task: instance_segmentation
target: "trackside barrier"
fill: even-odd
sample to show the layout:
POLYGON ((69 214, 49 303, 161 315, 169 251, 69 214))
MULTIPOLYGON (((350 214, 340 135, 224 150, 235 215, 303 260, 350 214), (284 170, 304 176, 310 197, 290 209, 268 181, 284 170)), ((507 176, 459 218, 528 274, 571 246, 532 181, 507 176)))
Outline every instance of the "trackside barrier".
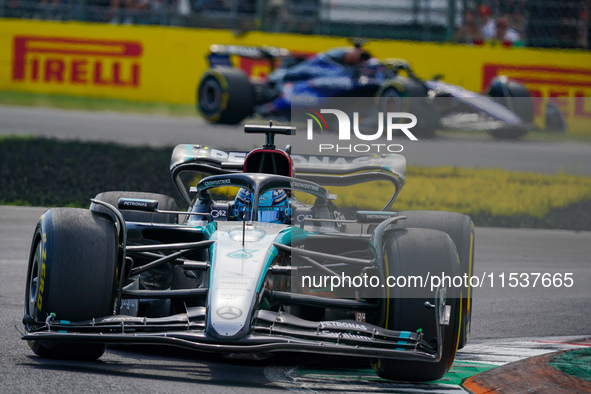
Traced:
MULTIPOLYGON (((58 22, 0 19, 0 91, 4 90, 177 103, 194 103, 196 88, 200 77, 207 67, 205 57, 212 43, 239 45, 267 45, 284 47, 293 51, 315 53, 332 47, 349 45, 347 38, 257 32, 235 35, 230 31, 182 28, 158 26, 119 26, 74 22, 58 22)), ((591 134, 588 126, 591 121, 591 102, 582 98, 591 97, 591 53, 573 50, 546 50, 521 48, 479 47, 398 41, 376 40, 367 44, 366 48, 379 58, 402 58, 409 61, 419 76, 428 78, 436 74, 443 74, 446 82, 460 85, 470 90, 482 91, 496 75, 505 75, 523 81, 536 96, 545 98, 535 102, 541 108, 548 97, 554 98, 565 113, 571 132, 591 134)), ((241 58, 233 58, 234 63, 252 75, 264 76, 268 71, 268 64, 241 58)))

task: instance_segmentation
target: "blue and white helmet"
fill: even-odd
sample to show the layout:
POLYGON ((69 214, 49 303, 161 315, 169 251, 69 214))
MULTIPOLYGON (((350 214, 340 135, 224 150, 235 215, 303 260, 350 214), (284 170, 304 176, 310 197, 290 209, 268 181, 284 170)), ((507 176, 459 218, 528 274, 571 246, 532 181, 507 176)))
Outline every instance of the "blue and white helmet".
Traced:
MULTIPOLYGON (((290 212, 288 196, 285 190, 279 189, 267 191, 259 197, 258 208, 258 216, 257 218, 259 222, 276 223, 290 223, 290 212)), ((245 220, 247 221, 251 220, 252 193, 248 189, 242 188, 238 192, 235 199, 233 216, 240 221, 245 220)))

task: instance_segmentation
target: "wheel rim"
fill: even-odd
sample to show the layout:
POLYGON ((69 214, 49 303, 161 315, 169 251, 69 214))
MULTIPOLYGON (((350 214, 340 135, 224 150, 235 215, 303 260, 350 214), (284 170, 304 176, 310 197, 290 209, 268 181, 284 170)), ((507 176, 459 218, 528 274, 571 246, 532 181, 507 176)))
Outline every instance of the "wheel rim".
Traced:
POLYGON ((27 291, 27 304, 28 310, 25 312, 35 319, 36 315, 36 307, 39 295, 39 283, 40 279, 39 277, 40 269, 39 269, 42 256, 42 248, 41 241, 38 241, 36 247, 35 252, 32 258, 31 266, 27 291))
POLYGON ((216 80, 212 79, 208 79, 203 83, 199 100, 202 111, 206 113, 214 113, 218 111, 220 107, 221 103, 222 90, 219 84, 216 80))

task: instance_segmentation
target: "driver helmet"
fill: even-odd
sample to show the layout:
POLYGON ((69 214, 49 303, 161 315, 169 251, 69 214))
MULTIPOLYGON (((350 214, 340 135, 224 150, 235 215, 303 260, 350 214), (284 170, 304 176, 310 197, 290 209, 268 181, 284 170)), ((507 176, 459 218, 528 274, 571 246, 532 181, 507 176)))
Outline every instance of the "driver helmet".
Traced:
MULTIPOLYGON (((279 189, 270 190, 259 196, 257 219, 259 222, 276 223, 289 223, 291 211, 289 204, 288 196, 285 190, 279 189)), ((252 193, 247 189, 241 188, 236 195, 234 204, 233 215, 237 220, 241 221, 245 220, 247 221, 251 220, 252 193)))
POLYGON ((364 49, 360 46, 356 46, 348 49, 343 55, 343 63, 350 65, 361 65, 365 62, 372 58, 371 54, 364 49))

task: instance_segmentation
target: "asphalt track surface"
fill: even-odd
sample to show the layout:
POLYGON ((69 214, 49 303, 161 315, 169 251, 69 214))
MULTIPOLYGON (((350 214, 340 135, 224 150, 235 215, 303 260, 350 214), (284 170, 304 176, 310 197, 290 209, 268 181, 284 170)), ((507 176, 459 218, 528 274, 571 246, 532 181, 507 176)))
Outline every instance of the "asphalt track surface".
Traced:
MULTIPOLYGON (((206 144, 222 148, 248 150, 261 145, 261 136, 244 134, 240 126, 229 127, 208 124, 198 117, 177 118, 171 117, 121 114, 105 112, 94 112, 0 106, 0 135, 32 135, 94 141, 112 141, 133 145, 172 146, 183 143, 206 144)), ((555 174, 561 171, 570 174, 591 175, 591 144, 570 142, 493 141, 488 135, 475 134, 475 139, 449 136, 440 131, 439 138, 414 142, 399 138, 392 141, 379 140, 385 144, 399 144, 404 147, 403 154, 409 164, 428 166, 459 166, 469 168, 498 168, 514 171, 528 171, 555 174)), ((282 147, 290 142, 294 153, 318 154, 318 144, 323 143, 335 144, 335 135, 315 136, 312 144, 306 140, 305 133, 301 132, 293 138, 282 136, 277 137, 277 145, 282 147)), ((324 150, 325 154, 335 154, 334 150, 324 150)))
MULTIPOLYGON (((285 386, 275 376, 278 372, 288 374, 295 366, 318 365, 319 356, 299 355, 280 355, 261 362, 240 362, 226 360, 220 356, 161 347, 110 347, 99 362, 75 362, 44 360, 35 356, 20 337, 24 298, 26 269, 31 237, 38 218, 44 212, 43 208, 0 206, 0 360, 0 379, 2 392, 120 392, 192 392, 225 393, 285 392, 285 386)), ((543 298, 545 291, 532 297, 523 292, 512 294, 497 286, 486 298, 480 298, 476 290, 473 308, 471 344, 464 351, 464 360, 473 353, 480 354, 479 343, 487 339, 505 341, 509 338, 576 335, 591 335, 591 317, 589 313, 591 260, 590 256, 591 232, 483 228, 476 230, 476 275, 485 272, 512 272, 551 271, 566 267, 576 273, 575 280, 581 288, 562 297, 543 298)), ((345 371, 352 368, 367 368, 366 361, 320 356, 326 358, 326 365, 345 371)), ((364 382, 353 391, 392 391, 394 386, 364 382)), ((513 347, 513 353, 523 354, 526 350, 513 347)), ((320 386, 315 391, 331 391, 330 387, 320 386)), ((411 387, 405 386, 397 392, 408 392, 411 387)))

